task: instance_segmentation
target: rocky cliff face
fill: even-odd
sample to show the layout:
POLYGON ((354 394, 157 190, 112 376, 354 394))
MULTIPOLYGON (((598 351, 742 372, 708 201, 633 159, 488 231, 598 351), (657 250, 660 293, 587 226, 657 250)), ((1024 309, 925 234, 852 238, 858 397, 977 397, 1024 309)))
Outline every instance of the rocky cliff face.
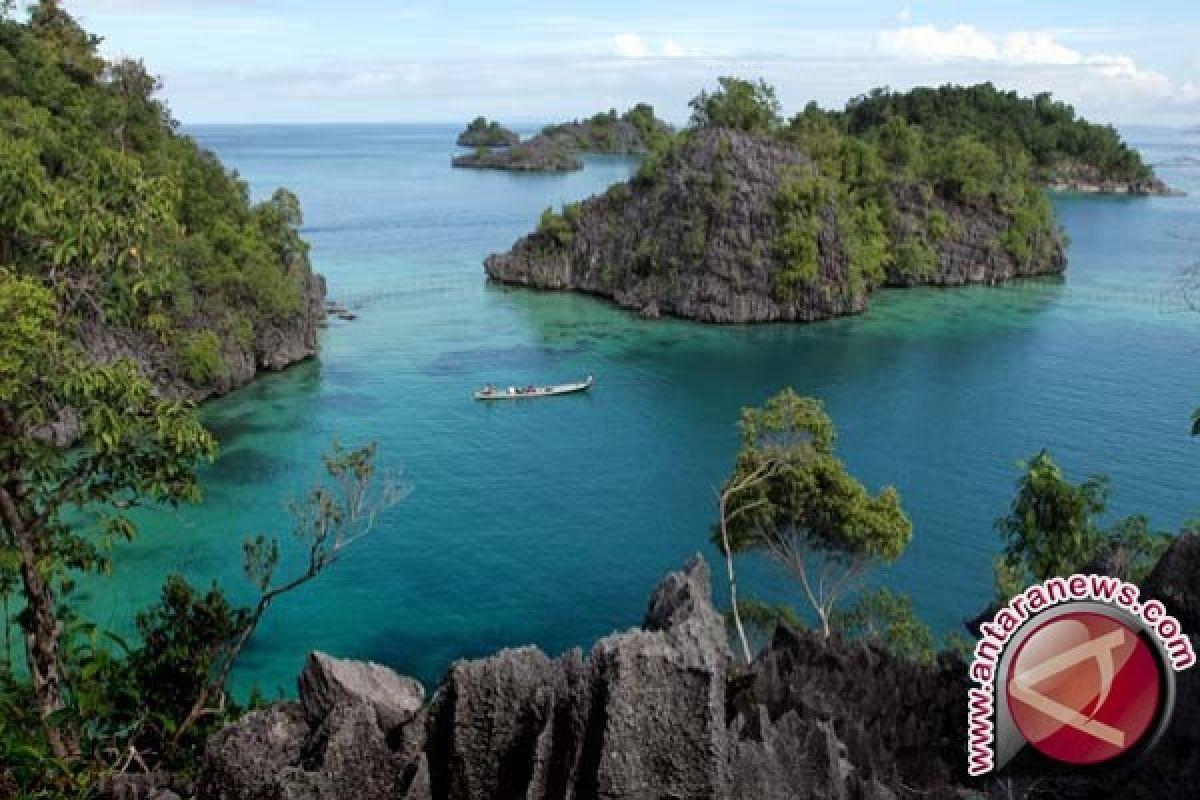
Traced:
POLYGON ((526 142, 498 148, 482 148, 478 151, 454 157, 451 165, 459 168, 494 169, 522 172, 567 172, 582 169, 583 163, 569 151, 547 140, 536 137, 526 142))
MULTIPOLYGON (((697 131, 653 176, 618 185, 584 202, 570 231, 556 235, 541 231, 520 239, 509 252, 487 257, 485 271, 496 281, 545 289, 578 290, 608 297, 620 305, 652 316, 662 313, 709 322, 813 321, 866 310, 870 288, 856 279, 842 224, 833 203, 816 213, 818 269, 798 287, 784 291, 780 281, 786 265, 776 245, 782 230, 776 199, 784 179, 811 162, 798 148, 777 140, 729 130, 697 131)), ((893 182, 889 233, 892 241, 915 241, 932 252, 930 268, 917 273, 888 268, 888 285, 954 285, 997 282, 1019 277, 1061 272, 1065 267, 1062 243, 1056 230, 1030 245, 1038 257, 1017 257, 1000 242, 1013 223, 994 198, 971 202, 924 194, 916 185, 893 182), (939 216, 939 236, 930 236, 929 217, 939 216)))
POLYGON ((200 401, 224 394, 249 382, 260 371, 278 371, 317 354, 319 325, 325 319, 325 278, 304 266, 300 275, 301 297, 299 308, 289 318, 260 324, 254 331, 250 342, 240 342, 226 330, 213 328, 222 343, 221 355, 226 369, 207 383, 197 384, 186 379, 179 355, 149 332, 97 323, 85 323, 80 337, 82 347, 98 363, 109 363, 121 359, 129 359, 136 363, 162 396, 200 401))
MULTIPOLYGON (((198 795, 211 800, 314 800, 328 798, 405 798, 409 800, 718 798, 730 800, 800 800, 814 798, 1190 797, 1200 757, 1200 683, 1192 671, 1181 673, 1177 712, 1151 760, 1085 779, 1012 771, 1001 780, 970 780, 965 777, 966 664, 947 652, 931 667, 900 660, 875 646, 781 629, 749 668, 733 663, 722 619, 710 603, 708 567, 697 557, 680 572, 669 575, 652 594, 642 628, 601 639, 586 657, 578 650, 554 659, 529 646, 453 665, 427 705, 420 685, 382 667, 312 655, 300 679, 300 699, 250 714, 209 740, 198 795)), ((1170 549, 1146 583, 1146 594, 1160 597, 1188 630, 1200 630, 1193 599, 1200 595, 1200 537, 1184 536, 1170 549)))
MULTIPOLYGON (((105 364, 127 359, 136 364, 161 397, 198 402, 227 393, 248 383, 261 371, 278 371, 317 355, 319 328, 325 318, 326 283, 324 278, 305 265, 301 274, 301 298, 299 308, 289 318, 258 325, 249 342, 241 342, 227 330, 213 328, 220 341, 223 371, 208 381, 198 383, 188 379, 178 351, 165 344, 149 331, 91 321, 82 322, 79 334, 80 346, 96 363, 105 364)), ((78 436, 79 420, 74 411, 67 408, 46 430, 46 436, 62 446, 70 445, 78 436)))

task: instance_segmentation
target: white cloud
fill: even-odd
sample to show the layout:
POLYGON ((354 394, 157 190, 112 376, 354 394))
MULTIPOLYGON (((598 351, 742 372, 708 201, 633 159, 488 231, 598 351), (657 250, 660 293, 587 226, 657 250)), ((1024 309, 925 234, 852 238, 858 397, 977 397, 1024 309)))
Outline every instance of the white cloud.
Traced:
POLYGON ((699 49, 688 47, 676 40, 670 38, 653 41, 649 41, 638 35, 631 33, 621 33, 612 37, 609 41, 610 49, 623 59, 665 58, 670 59, 695 57, 701 54, 699 49))
POLYGON ((906 24, 911 23, 913 16, 912 5, 904 5, 897 15, 899 21, 906 24))
POLYGON ((994 60, 999 56, 999 50, 992 38, 970 25, 957 25, 945 31, 940 30, 930 25, 904 27, 896 30, 880 32, 877 38, 877 48, 886 54, 912 60, 936 62, 958 59, 971 59, 994 60))
POLYGON ((1048 90, 1091 106, 1118 112, 1124 118, 1147 109, 1183 109, 1200 103, 1200 87, 1191 81, 1176 85, 1163 73, 1140 65, 1130 56, 1083 52, 1062 43, 1050 31, 1019 31, 995 35, 970 25, 959 25, 943 30, 926 24, 878 32, 875 42, 876 53, 929 70, 935 65, 954 64, 955 82, 966 82, 966 75, 982 73, 985 79, 1004 82, 1026 91, 1048 90))
POLYGON ((1084 60, 1082 54, 1055 41, 1049 32, 1016 32, 1006 35, 1002 49, 1002 53, 1005 60, 1016 63, 1069 65, 1078 64, 1084 60))
POLYGON ((648 56, 650 52, 649 48, 639 36, 631 33, 620 33, 612 38, 613 48, 617 54, 624 58, 642 58, 648 56))
POLYGON ((689 56, 690 52, 687 48, 672 40, 667 40, 662 43, 661 50, 662 55, 672 58, 683 57, 689 56))

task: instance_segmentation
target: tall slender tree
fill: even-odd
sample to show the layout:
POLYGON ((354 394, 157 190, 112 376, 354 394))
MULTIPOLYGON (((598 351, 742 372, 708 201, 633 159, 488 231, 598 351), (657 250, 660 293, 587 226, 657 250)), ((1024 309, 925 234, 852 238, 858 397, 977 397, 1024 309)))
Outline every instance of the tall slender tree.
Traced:
POLYGON ((732 474, 721 489, 738 497, 736 513, 724 514, 715 536, 726 553, 762 552, 797 578, 824 634, 829 635, 831 614, 839 599, 852 588, 872 564, 896 560, 912 538, 912 525, 901 507, 898 492, 889 486, 873 496, 834 455, 836 432, 820 401, 787 389, 768 400, 764 407, 743 409, 740 425, 741 446, 732 474))
POLYGON ((194 468, 198 460, 214 456, 215 442, 199 423, 191 403, 160 400, 134 365, 125 361, 97 366, 81 354, 55 295, 36 280, 0 271, 0 420, 0 544, 17 564, 24 607, 18 618, 24 634, 29 673, 49 745, 56 756, 67 757, 77 752, 76 734, 55 720, 65 703, 59 600, 73 570, 108 571, 108 544, 135 535, 135 525, 123 511, 141 500, 171 503, 196 500, 200 496, 194 468), (102 510, 104 522, 95 536, 86 535, 63 521, 66 510, 87 507, 102 510))

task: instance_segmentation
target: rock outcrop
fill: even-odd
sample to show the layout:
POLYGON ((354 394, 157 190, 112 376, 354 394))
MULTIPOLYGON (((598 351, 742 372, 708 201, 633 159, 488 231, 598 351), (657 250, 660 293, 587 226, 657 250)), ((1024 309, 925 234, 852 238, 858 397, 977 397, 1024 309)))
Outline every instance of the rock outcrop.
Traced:
POLYGON ((457 136, 456 145, 464 147, 506 147, 516 145, 521 140, 518 134, 494 121, 489 121, 483 117, 477 117, 457 136))
MULTIPOLYGON (((631 155, 647 154, 655 139, 670 135, 671 128, 654 116, 653 107, 641 103, 620 116, 615 110, 588 118, 546 127, 542 132, 524 141, 512 140, 501 143, 483 140, 483 135, 472 136, 469 142, 463 138, 473 130, 470 126, 458 140, 459 145, 470 144, 480 146, 476 152, 453 157, 452 165, 456 167, 524 171, 564 172, 581 169, 584 163, 575 156, 581 153, 631 155)), ((489 130, 486 121, 475 120, 472 124, 477 134, 489 130)))
POLYGON ((698 558, 665 579, 652 596, 642 628, 601 639, 585 657, 578 649, 554 659, 531 647, 503 651, 483 660, 458 662, 447 672, 430 704, 411 713, 420 694, 411 682, 374 665, 355 665, 314 653, 300 678, 300 700, 252 713, 209 740, 200 787, 201 797, 226 800, 278 798, 391 797, 431 799, 506 798, 715 798, 892 797, 901 786, 930 790, 958 782, 966 667, 952 658, 932 668, 900 662, 878 648, 821 639, 811 634, 781 632, 751 669, 733 665, 722 617, 711 605, 708 567, 698 558), (942 758, 936 748, 956 753, 954 759, 942 758))
MULTIPOLYGON (((486 274, 496 281, 544 289, 576 290, 600 295, 650 316, 665 314, 714 323, 818 320, 865 311, 871 286, 856 274, 842 221, 832 201, 815 213, 817 269, 797 285, 784 285, 785 260, 776 245, 783 230, 776 198, 785 179, 812 164, 805 152, 781 140, 730 130, 708 129, 695 132, 653 173, 616 186, 582 203, 567 234, 540 230, 519 240, 509 252, 490 256, 485 261, 486 274)), ((1020 277, 1061 272, 1066 265, 1058 229, 1037 231, 1038 241, 1022 242, 1030 254, 1020 258, 1002 243, 1013 222, 994 198, 969 201, 928 194, 927 187, 893 181, 890 240, 912 241, 931 261, 919 273, 889 266, 885 283, 895 286, 989 284, 1020 277), (938 236, 930 235, 932 216, 938 217, 938 236)))
POLYGON ((1066 191, 1099 194, 1178 197, 1185 194, 1180 191, 1172 188, 1159 178, 1155 176, 1132 180, 1122 180, 1105 176, 1102 170, 1093 165, 1075 162, 1064 162, 1042 176, 1042 183, 1048 188, 1058 191, 1066 191))
POLYGON ((187 379, 178 353, 148 331, 97 323, 84 323, 79 342, 94 361, 107 364, 120 359, 131 359, 163 396, 198 401, 225 394, 249 382, 261 371, 278 371, 317 354, 319 326, 325 317, 326 286, 324 277, 304 265, 299 278, 301 299, 295 312, 286 318, 260 322, 250 342, 242 342, 225 330, 215 330, 222 344, 221 355, 225 369, 210 380, 198 384, 187 379))
MULTIPOLYGON (((1090 777, 1009 770, 1002 780, 967 779, 965 772, 967 667, 949 651, 929 666, 898 659, 882 647, 781 628, 751 666, 737 665, 730 655, 723 620, 711 605, 708 567, 697 557, 654 590, 641 628, 603 638, 585 656, 578 649, 554 659, 531 647, 506 650, 485 659, 454 663, 427 706, 417 683, 381 667, 312 654, 299 681, 301 699, 252 713, 210 739, 197 788, 200 797, 215 800, 313 800, 344 797, 419 800, 529 800, 651 798, 758 800, 1026 797, 1190 797, 1200 762, 1200 684, 1191 671, 1180 674, 1175 717, 1151 759, 1090 777)), ((1200 596, 1200 536, 1182 536, 1145 583, 1146 594, 1160 597, 1185 626, 1200 630, 1195 598, 1200 596)))
POLYGON ((527 142, 496 149, 483 147, 474 152, 454 157, 451 166, 462 168, 487 169, 495 169, 522 172, 567 172, 582 169, 583 163, 566 149, 547 140, 536 137, 527 142))

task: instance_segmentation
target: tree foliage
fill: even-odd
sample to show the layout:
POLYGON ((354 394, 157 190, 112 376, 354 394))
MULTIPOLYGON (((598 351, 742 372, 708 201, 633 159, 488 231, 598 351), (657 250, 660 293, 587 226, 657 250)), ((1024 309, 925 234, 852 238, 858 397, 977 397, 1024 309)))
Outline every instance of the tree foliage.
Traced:
POLYGON ((296 572, 280 576, 278 540, 260 534, 243 543, 244 570, 258 597, 250 607, 233 606, 216 584, 201 592, 179 576, 169 576, 158 602, 136 615, 137 638, 128 642, 74 616, 69 602, 59 603, 58 657, 63 689, 60 708, 47 717, 35 685, 19 680, 11 668, 0 664, 0 786, 7 779, 22 796, 89 796, 98 780, 115 771, 162 768, 186 772, 194 767, 206 737, 247 708, 227 693, 230 673, 270 607, 282 596, 311 581, 336 562, 347 548, 373 531, 377 517, 402 499, 407 489, 394 476, 377 469, 375 444, 349 449, 335 445, 325 460, 325 477, 293 505, 294 536, 305 557, 296 572), (51 731, 70 747, 64 755, 51 731))
POLYGON ((1110 498, 1109 480, 1102 476, 1092 476, 1080 483, 1072 483, 1045 450, 1025 464, 1009 513, 996 521, 996 527, 1005 540, 1004 554, 996 562, 997 593, 1003 601, 1031 583, 1057 576, 1068 576, 1088 566, 1103 567, 1125 580, 1138 581, 1145 575, 1171 540, 1167 534, 1151 531, 1147 518, 1139 516, 1124 518, 1107 527, 1102 523, 1110 498))
POLYGON ((246 184, 226 171, 212 155, 184 136, 156 94, 159 83, 138 60, 105 61, 97 53, 98 38, 87 33, 54 0, 39 0, 25 23, 0 18, 0 264, 53 288, 66 318, 144 330, 181 352, 195 329, 207 328, 223 333, 234 315, 256 329, 296 313, 307 269, 307 248, 296 231, 301 221, 296 197, 281 189, 266 203, 250 205, 246 184))
POLYGON ((1125 144, 1113 127, 1090 123, 1077 116, 1074 108, 1044 92, 1025 99, 1013 91, 998 90, 990 82, 971 86, 946 85, 936 88, 918 88, 903 93, 878 88, 850 101, 840 116, 847 131, 856 135, 870 134, 895 125, 895 120, 903 120, 910 126, 917 126, 928 136, 946 142, 965 136, 1007 149, 1015 149, 1028 153, 1041 178, 1052 178, 1055 171, 1070 162, 1093 165, 1107 178, 1129 181, 1147 178, 1152 174, 1137 152, 1125 144))
POLYGON ((193 501, 200 497, 193 465, 215 453, 215 442, 197 421, 193 407, 186 402, 160 400, 134 365, 126 360, 99 366, 86 359, 71 335, 71 321, 63 316, 61 299, 35 279, 0 270, 0 319, 5 335, 0 336, 0 535, 5 560, 18 564, 25 607, 18 620, 25 634, 29 672, 51 745, 60 758, 74 752, 74 732, 58 730, 49 719, 63 708, 68 687, 61 671, 62 630, 57 605, 73 586, 75 571, 108 571, 108 548, 114 541, 134 536, 135 525, 121 509, 142 501, 163 502, 193 501), (83 535, 67 523, 66 510, 89 505, 108 506, 98 540, 83 535), (59 427, 73 428, 77 438, 69 451, 59 427))
POLYGON ((754 82, 730 76, 723 76, 718 79, 718 87, 714 92, 703 91, 689 102, 692 112, 691 125, 696 128, 727 127, 754 133, 768 133, 777 129, 781 123, 780 106, 774 88, 761 79, 754 82))
POLYGON ((875 590, 861 594, 848 610, 836 612, 835 627, 847 638, 879 643, 898 657, 927 664, 933 662, 936 650, 934 637, 926 624, 918 617, 908 596, 894 593, 884 586, 875 590))
POLYGON ((825 633, 830 631, 830 615, 837 602, 871 564, 896 560, 911 540, 912 526, 901 507, 898 493, 889 486, 873 496, 834 455, 835 428, 818 400, 799 396, 789 389, 769 399, 763 407, 744 409, 739 427, 741 445, 732 474, 725 485, 741 487, 726 508, 718 533, 732 553, 762 552, 797 578, 825 633))

